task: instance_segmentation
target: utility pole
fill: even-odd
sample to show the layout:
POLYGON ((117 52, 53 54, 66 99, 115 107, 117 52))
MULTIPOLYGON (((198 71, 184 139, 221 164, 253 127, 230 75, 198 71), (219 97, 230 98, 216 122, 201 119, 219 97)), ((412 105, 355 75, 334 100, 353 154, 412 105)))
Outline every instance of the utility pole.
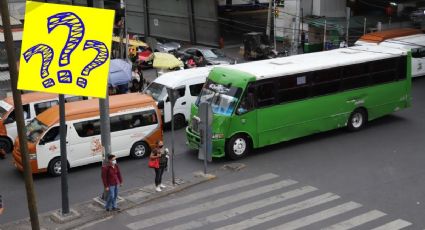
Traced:
POLYGON ((65 99, 63 94, 59 94, 59 106, 60 128, 60 141, 61 163, 61 184, 62 206, 62 215, 67 215, 70 211, 69 207, 68 184, 68 171, 66 141, 66 135, 67 129, 66 131, 65 112, 65 99))
POLYGON ((326 42, 327 36, 326 38, 327 28, 327 22, 325 18, 324 25, 324 30, 323 45, 323 50, 326 50, 326 42))
POLYGON ((20 91, 17 90, 18 72, 16 63, 16 59, 12 33, 10 23, 10 17, 8 7, 7 0, 0 0, 0 12, 4 29, 4 35, 9 67, 15 112, 15 117, 17 126, 20 150, 22 159, 23 169, 29 213, 30 215, 31 226, 33 230, 38 230, 40 229, 34 188, 32 174, 31 166, 29 162, 28 149, 25 133, 26 133, 24 121, 22 104, 20 91))
POLYGON ((267 17, 266 34, 270 41, 271 40, 271 36, 270 38, 271 32, 270 34, 271 28, 271 18, 273 6, 272 3, 273 5, 273 0, 269 0, 268 13, 267 17))
POLYGON ((294 36, 292 54, 297 54, 298 52, 298 46, 300 27, 300 9, 301 7, 300 0, 296 0, 296 10, 295 23, 295 27, 294 32, 293 30, 294 36))
POLYGON ((364 22, 363 35, 367 34, 366 33, 366 28, 367 20, 365 16, 364 18, 364 22))
POLYGON ((346 10, 346 39, 345 37, 346 42, 345 42, 347 47, 348 47, 349 41, 349 31, 350 21, 350 17, 351 11, 349 7, 347 7, 346 10))

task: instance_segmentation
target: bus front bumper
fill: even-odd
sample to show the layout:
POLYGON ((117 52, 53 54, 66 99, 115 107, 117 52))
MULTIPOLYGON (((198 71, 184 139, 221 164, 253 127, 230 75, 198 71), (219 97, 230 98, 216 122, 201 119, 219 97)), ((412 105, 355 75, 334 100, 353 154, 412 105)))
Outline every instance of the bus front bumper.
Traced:
MULTIPOLYGON (((213 139, 212 142, 212 157, 216 158, 220 158, 225 156, 225 152, 224 148, 225 146, 225 139, 213 139)), ((188 148, 198 150, 200 146, 200 136, 192 131, 189 126, 186 129, 187 142, 188 148)))
MULTIPOLYGON (((16 168, 20 171, 22 172, 24 171, 23 166, 22 157, 19 150, 18 152, 15 147, 12 154, 13 156, 13 163, 16 168)), ((29 161, 31 168, 31 173, 34 174, 42 173, 47 172, 47 168, 42 169, 38 169, 38 167, 37 160, 29 160, 29 161)))

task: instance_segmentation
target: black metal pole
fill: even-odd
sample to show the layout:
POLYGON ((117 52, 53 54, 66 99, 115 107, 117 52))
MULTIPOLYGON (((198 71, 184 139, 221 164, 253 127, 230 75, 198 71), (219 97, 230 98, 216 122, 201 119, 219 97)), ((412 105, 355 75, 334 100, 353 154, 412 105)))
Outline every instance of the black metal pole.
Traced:
MULTIPOLYGON (((174 133, 175 135, 174 126, 174 109, 176 97, 175 99, 175 89, 172 89, 171 92, 172 98, 170 98, 171 105, 171 146, 171 156, 170 154, 171 160, 171 170, 172 182, 173 186, 175 185, 175 181, 174 166, 174 146, 175 148, 174 139, 174 133)), ((170 97, 170 93, 169 96, 170 97)))
POLYGON ((207 165, 208 149, 209 149, 208 142, 208 134, 209 130, 208 123, 209 125, 208 116, 208 112, 209 107, 207 107, 205 114, 204 122, 205 121, 204 137, 201 138, 204 138, 204 155, 205 153, 204 160, 204 174, 207 174, 207 165))
POLYGON ((30 216, 31 226, 33 230, 40 230, 37 208, 36 199, 33 182, 31 167, 29 160, 27 143, 25 135, 26 134, 24 121, 22 104, 20 91, 17 90, 18 72, 16 63, 16 59, 12 33, 10 23, 10 18, 8 8, 7 0, 0 0, 0 13, 3 23, 4 35, 9 67, 15 112, 15 119, 16 119, 20 150, 22 159, 23 169, 28 207, 30 216))
POLYGON ((69 208, 68 185, 68 168, 66 140, 67 130, 65 120, 65 102, 64 95, 60 93, 59 98, 59 106, 60 128, 60 140, 61 162, 61 184, 62 206, 62 214, 65 215, 69 213, 70 212, 69 208))

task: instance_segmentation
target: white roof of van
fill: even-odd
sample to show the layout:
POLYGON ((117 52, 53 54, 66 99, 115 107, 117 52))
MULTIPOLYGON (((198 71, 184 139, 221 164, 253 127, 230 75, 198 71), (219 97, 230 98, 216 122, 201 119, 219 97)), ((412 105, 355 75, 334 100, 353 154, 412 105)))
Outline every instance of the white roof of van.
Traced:
POLYGON ((160 76, 153 81, 155 82, 164 85, 168 87, 173 88, 180 86, 182 81, 184 81, 196 78, 203 77, 206 79, 212 67, 208 66, 209 67, 200 67, 189 69, 180 70, 176 71, 168 72, 160 76))
POLYGON ((242 71, 254 75, 257 79, 261 79, 279 76, 287 75, 318 70, 328 68, 336 67, 345 65, 361 63, 369 61, 404 55, 408 52, 402 50, 385 47, 373 46, 354 46, 356 47, 343 48, 320 52, 296 55, 286 57, 250 62, 226 66, 221 68, 225 68, 242 71))
POLYGON ((425 45, 425 34, 414 34, 416 35, 412 35, 394 38, 385 40, 385 41, 378 43, 359 40, 354 44, 358 45, 369 45, 382 46, 396 48, 408 50, 415 48, 424 47, 425 45))

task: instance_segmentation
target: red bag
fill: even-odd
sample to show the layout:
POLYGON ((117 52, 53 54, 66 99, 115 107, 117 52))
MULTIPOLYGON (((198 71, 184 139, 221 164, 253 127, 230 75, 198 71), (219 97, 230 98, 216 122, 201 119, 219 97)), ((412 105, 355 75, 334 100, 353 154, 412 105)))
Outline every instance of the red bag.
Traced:
POLYGON ((148 167, 153 168, 157 168, 155 169, 159 168, 159 158, 152 159, 150 158, 148 163, 148 167))

